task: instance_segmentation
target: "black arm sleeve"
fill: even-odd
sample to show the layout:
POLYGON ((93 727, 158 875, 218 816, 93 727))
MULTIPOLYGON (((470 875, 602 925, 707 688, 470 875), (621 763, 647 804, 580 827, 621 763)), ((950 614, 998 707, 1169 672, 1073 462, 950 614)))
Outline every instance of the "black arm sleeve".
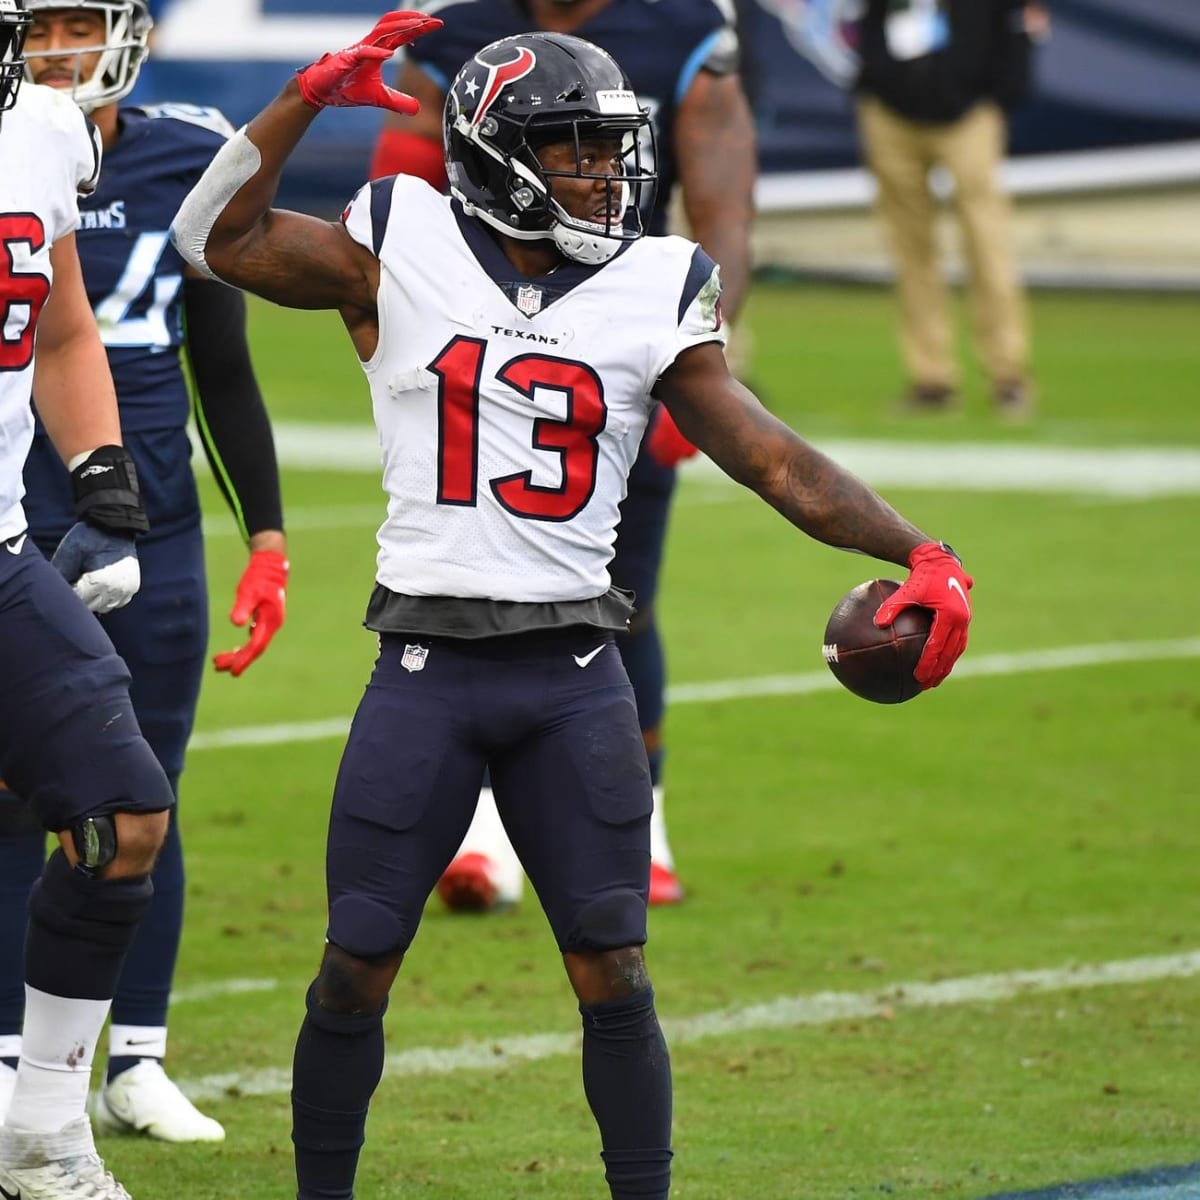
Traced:
POLYGON ((283 524, 278 468, 268 415, 252 367, 246 336, 246 305, 242 292, 218 282, 188 278, 184 284, 187 354, 193 382, 193 409, 199 434, 217 482, 234 515, 244 539, 263 530, 282 530, 283 524))

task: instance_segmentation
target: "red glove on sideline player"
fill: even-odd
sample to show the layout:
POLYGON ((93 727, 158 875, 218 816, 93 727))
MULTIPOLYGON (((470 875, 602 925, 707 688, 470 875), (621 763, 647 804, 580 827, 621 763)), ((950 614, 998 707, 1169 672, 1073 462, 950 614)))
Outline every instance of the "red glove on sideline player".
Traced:
POLYGON ((691 457, 698 453, 698 449, 681 432, 667 409, 660 404, 652 419, 652 424, 646 442, 646 449, 654 460, 661 466, 670 468, 677 466, 680 461, 691 457))
POLYGON ((325 54, 316 62, 297 71, 297 81, 302 97, 313 108, 319 110, 327 106, 341 107, 374 106, 409 115, 419 112, 419 103, 412 97, 383 84, 380 68, 398 48, 442 26, 441 20, 416 11, 397 10, 385 14, 363 41, 334 53, 325 54))
POLYGON ((901 587, 879 607, 874 619, 877 627, 887 627, 906 607, 919 606, 932 610, 934 615, 932 627, 923 652, 914 671, 914 676, 922 688, 934 688, 944 681, 967 646, 969 624, 972 614, 967 592, 973 587, 974 579, 963 571, 960 560, 943 542, 926 542, 913 549, 909 556, 910 575, 901 587))
POLYGON ((235 625, 242 626, 250 622, 250 635, 247 643, 235 650, 216 654, 213 661, 217 671, 228 671, 236 678, 261 655, 284 622, 286 606, 286 589, 289 567, 286 557, 277 551, 259 550, 253 552, 237 586, 234 605, 229 618, 235 625))

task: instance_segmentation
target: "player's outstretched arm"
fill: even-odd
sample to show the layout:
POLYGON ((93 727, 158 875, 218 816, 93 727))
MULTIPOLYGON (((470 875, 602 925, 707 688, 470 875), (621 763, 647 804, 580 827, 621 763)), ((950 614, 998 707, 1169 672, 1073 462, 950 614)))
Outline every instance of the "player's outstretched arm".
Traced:
POLYGON ((809 536, 832 546, 860 551, 884 561, 905 564, 914 547, 931 540, 862 481, 817 450, 764 408, 754 395, 730 374, 719 343, 707 342, 685 349, 661 377, 654 394, 664 401, 683 434, 737 481, 750 488, 809 536))
POLYGON ((888 626, 902 609, 914 604, 934 611, 933 627, 914 674, 924 688, 941 684, 966 646, 972 611, 967 594, 973 584, 954 552, 910 523, 861 480, 815 449, 770 413, 730 374, 720 345, 711 341, 685 349, 660 379, 654 394, 664 401, 684 434, 732 477, 755 491, 800 529, 821 542, 909 567, 909 579, 878 609, 876 625, 888 626))
POLYGON ((171 230, 182 255, 197 269, 286 306, 373 310, 378 277, 377 261, 337 224, 271 208, 284 163, 322 108, 372 105, 412 112, 415 102, 381 83, 380 67, 398 47, 442 24, 424 14, 398 11, 386 14, 363 41, 303 68, 278 97, 218 153, 207 171, 185 201, 171 230))

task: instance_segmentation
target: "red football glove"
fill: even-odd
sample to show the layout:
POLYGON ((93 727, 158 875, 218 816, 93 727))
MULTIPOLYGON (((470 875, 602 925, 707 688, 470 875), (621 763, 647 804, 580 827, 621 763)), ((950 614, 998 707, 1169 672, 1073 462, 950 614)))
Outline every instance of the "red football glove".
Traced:
POLYGON ((669 468, 677 466, 680 461, 691 457, 698 453, 698 449, 681 432, 667 409, 660 404, 651 419, 652 423, 646 441, 646 450, 659 465, 669 468))
POLYGON ((910 575, 903 585, 879 607, 874 619, 876 626, 885 627, 892 623, 901 610, 911 606, 920 606, 934 611, 933 624, 923 652, 913 674, 922 688, 933 688, 943 682, 966 647, 972 611, 967 593, 973 586, 973 578, 964 572, 959 559, 939 542, 928 542, 917 546, 909 555, 910 575))
POLYGON ((416 11, 397 10, 385 14, 363 41, 337 52, 324 55, 316 62, 297 71, 297 80, 303 100, 315 109, 331 106, 338 107, 373 106, 408 115, 419 112, 419 103, 412 97, 383 84, 381 67, 399 47, 441 27, 442 20, 416 11))
POLYGON ((286 592, 289 564, 285 556, 277 551, 259 550, 253 552, 237 586, 234 606, 230 614, 230 621, 239 627, 250 623, 249 642, 235 650, 216 654, 213 660, 216 671, 228 671, 236 678, 262 654, 285 620, 286 592))

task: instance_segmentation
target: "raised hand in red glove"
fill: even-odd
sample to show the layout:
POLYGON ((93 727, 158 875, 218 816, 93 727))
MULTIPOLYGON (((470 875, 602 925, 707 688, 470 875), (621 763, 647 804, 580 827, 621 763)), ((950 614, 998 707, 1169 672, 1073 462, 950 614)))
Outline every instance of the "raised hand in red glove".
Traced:
POLYGON ((442 26, 442 20, 417 11, 397 10, 385 14, 362 41, 337 52, 324 55, 316 62, 297 71, 297 81, 302 97, 312 108, 374 106, 409 115, 419 112, 419 103, 411 96, 387 86, 381 78, 381 67, 398 48, 442 26))
POLYGON ((271 550, 253 551, 237 587, 234 606, 230 614, 230 621, 239 627, 250 623, 249 641, 238 649, 217 654, 213 660, 216 671, 228 671, 236 678, 262 654, 285 620, 286 592, 289 564, 283 553, 271 550))
POLYGON ((675 467, 681 461, 691 457, 698 453, 698 448, 684 436, 666 408, 660 404, 651 418, 651 425, 646 441, 646 449, 653 459, 663 467, 675 467))
POLYGON ((923 689, 932 688, 943 682, 966 647, 972 611, 967 593, 973 586, 973 578, 965 573, 956 554, 941 542, 925 542, 913 549, 909 556, 910 576, 879 608, 874 619, 877 628, 889 626, 904 608, 918 606, 934 611, 933 623, 923 652, 914 670, 914 676, 923 689))

